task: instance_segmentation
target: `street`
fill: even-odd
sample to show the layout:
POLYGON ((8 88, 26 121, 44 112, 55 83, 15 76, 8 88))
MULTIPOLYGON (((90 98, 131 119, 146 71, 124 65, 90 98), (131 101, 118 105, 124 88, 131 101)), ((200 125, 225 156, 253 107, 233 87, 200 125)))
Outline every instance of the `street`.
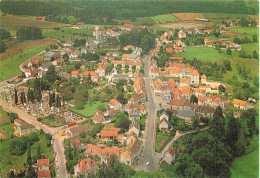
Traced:
POLYGON ((144 143, 143 154, 144 156, 140 158, 138 169, 147 171, 152 172, 156 170, 157 164, 155 161, 155 144, 156 124, 156 105, 154 101, 154 99, 151 88, 150 79, 150 58, 148 54, 147 56, 145 56, 143 61, 144 63, 144 77, 146 89, 146 91, 148 99, 148 109, 147 107, 148 116, 146 122, 146 127, 144 137, 144 143), (149 162, 147 166, 146 163, 149 162))
POLYGON ((19 118, 25 121, 30 124, 34 125, 38 129, 43 129, 43 131, 51 135, 54 140, 54 152, 58 153, 57 154, 56 156, 58 157, 58 162, 56 162, 56 166, 59 166, 58 172, 61 178, 62 177, 68 177, 66 167, 64 154, 64 150, 60 137, 55 133, 58 131, 63 128, 61 127, 63 126, 59 127, 53 128, 39 122, 35 117, 31 116, 18 108, 12 106, 8 103, 1 100, 0 101, 0 105, 5 111, 10 112, 14 112, 18 114, 19 118))

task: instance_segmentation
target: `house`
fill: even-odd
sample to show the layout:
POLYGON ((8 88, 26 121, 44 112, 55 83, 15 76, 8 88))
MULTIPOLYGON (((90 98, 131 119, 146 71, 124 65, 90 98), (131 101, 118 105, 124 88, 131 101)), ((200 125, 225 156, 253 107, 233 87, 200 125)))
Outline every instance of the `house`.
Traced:
POLYGON ((31 77, 32 73, 31 69, 27 69, 26 68, 25 73, 26 78, 27 78, 31 77))
POLYGON ((160 121, 164 119, 167 119, 165 120, 169 121, 169 116, 165 111, 161 113, 159 117, 159 119, 160 121))
POLYGON ((181 31, 178 32, 178 38, 186 38, 186 33, 181 30, 181 31))
POLYGON ((122 56, 122 60, 129 60, 130 58, 130 54, 123 54, 122 56))
POLYGON ((47 16, 37 16, 36 19, 37 20, 45 21, 46 17, 47 16))
POLYGON ((198 116, 201 117, 213 117, 215 110, 216 109, 206 106, 198 106, 195 111, 198 116))
POLYGON ((144 93, 140 93, 142 94, 138 94, 131 97, 128 101, 128 103, 132 103, 135 104, 143 102, 147 101, 146 100, 146 94, 144 93))
POLYGON ((40 170, 42 171, 37 171, 37 178, 51 178, 51 175, 50 170, 40 170))
POLYGON ((207 76, 203 74, 201 77, 201 83, 203 84, 207 82, 207 76))
POLYGON ((206 93, 210 93, 211 91, 211 86, 199 86, 199 89, 201 89, 205 91, 206 93))
POLYGON ((141 154, 142 148, 142 141, 137 138, 139 137, 135 136, 131 136, 129 139, 128 143, 124 152, 122 152, 121 157, 121 162, 125 164, 132 165, 137 162, 141 154))
POLYGON ((94 71, 86 71, 82 73, 81 76, 83 78, 85 78, 90 77, 92 82, 98 82, 99 78, 96 72, 94 71))
POLYGON ((61 60, 59 59, 57 59, 53 61, 52 64, 52 65, 56 66, 60 64, 61 62, 61 60))
POLYGON ((100 133, 100 134, 102 141, 106 141, 113 140, 118 137, 118 130, 102 130, 100 133))
POLYGON ((71 73, 71 77, 79 78, 79 72, 77 71, 72 71, 71 73))
POLYGON ((86 146, 82 144, 79 138, 77 138, 73 140, 70 142, 72 148, 75 148, 81 150, 85 150, 86 148, 86 146))
POLYGON ((125 25, 121 26, 121 30, 124 31, 131 31, 134 27, 134 25, 132 24, 123 24, 125 25))
POLYGON ((38 159, 37 162, 37 168, 38 172, 40 170, 49 170, 49 158, 47 159, 38 159))
POLYGON ((113 109, 118 110, 122 109, 122 104, 118 101, 115 99, 111 99, 108 105, 110 109, 113 109))
POLYGON ((153 78, 158 77, 159 77, 159 69, 157 67, 153 67, 151 70, 151 75, 153 78))
POLYGON ((74 46, 74 42, 72 41, 68 41, 64 43, 63 46, 68 47, 73 47, 74 46))
POLYGON ((161 131, 168 130, 170 125, 169 121, 165 118, 161 119, 163 120, 160 120, 159 124, 159 128, 161 131))
POLYGON ((182 63, 183 61, 183 57, 170 57, 171 60, 176 61, 182 63))
POLYGON ((66 135, 70 137, 70 138, 78 136, 82 133, 87 133, 88 131, 89 130, 87 125, 80 125, 82 126, 78 126, 70 128, 66 130, 66 135))
POLYGON ((106 71, 108 67, 108 62, 103 61, 100 65, 99 63, 99 66, 96 71, 99 76, 102 77, 106 75, 106 71))
POLYGON ((234 107, 235 107, 241 110, 247 110, 249 107, 247 102, 242 100, 236 99, 234 99, 232 103, 233 103, 234 107))
POLYGON ((182 99, 174 99, 170 100, 170 102, 168 104, 172 110, 174 110, 178 111, 182 109, 182 104, 183 106, 184 100, 182 99))
POLYGON ((134 48, 134 46, 132 45, 128 45, 124 47, 124 50, 127 51, 130 49, 133 50, 134 48))
POLYGON ((105 119, 103 111, 97 111, 95 115, 92 117, 91 118, 94 122, 95 124, 100 123, 106 122, 105 121, 105 119))
POLYGON ((74 166, 74 176, 76 177, 80 176, 84 176, 86 177, 90 174, 96 174, 98 170, 98 165, 94 162, 96 161, 94 161, 89 158, 86 158, 81 160, 77 163, 78 164, 74 166))
POLYGON ((129 113, 129 120, 133 121, 136 120, 140 120, 141 116, 140 114, 135 111, 131 111, 133 112, 129 113))
POLYGON ((188 109, 181 109, 177 114, 176 116, 180 118, 185 120, 185 123, 190 124, 192 123, 192 118, 196 116, 196 115, 195 111, 188 109))
POLYGON ((163 158, 164 161, 169 164, 172 164, 175 160, 176 155, 174 150, 173 147, 169 147, 169 149, 164 153, 163 158))
POLYGON ((136 134, 138 136, 140 132, 140 124, 138 122, 134 121, 129 125, 129 129, 128 133, 130 134, 132 132, 136 134))
POLYGON ((241 45, 235 43, 231 43, 227 46, 230 47, 232 49, 237 50, 241 50, 241 48, 242 50, 241 45))
POLYGON ((30 132, 34 132, 36 131, 36 127, 34 125, 27 123, 24 121, 19 119, 15 119, 14 122, 15 125, 17 129, 19 137, 20 136, 21 136, 25 134, 32 133, 30 132))
POLYGON ((119 112, 120 114, 120 110, 109 109, 109 111, 108 109, 104 115, 105 116, 114 116, 118 114, 119 112))
POLYGON ((51 51, 47 52, 44 56, 44 60, 48 60, 48 61, 52 59, 56 59, 60 57, 60 54, 58 52, 54 52, 51 51))

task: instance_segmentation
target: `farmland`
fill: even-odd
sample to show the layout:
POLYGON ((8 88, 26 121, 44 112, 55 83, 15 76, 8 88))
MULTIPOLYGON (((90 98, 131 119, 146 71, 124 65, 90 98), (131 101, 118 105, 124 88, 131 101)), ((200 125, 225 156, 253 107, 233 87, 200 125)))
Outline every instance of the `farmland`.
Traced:
MULTIPOLYGON (((123 24, 125 23, 137 25, 153 25, 155 22, 150 18, 152 17, 140 17, 135 19, 137 20, 135 21, 134 22, 129 19, 117 20, 115 20, 119 23, 117 24, 123 24)), ((107 27, 107 25, 103 25, 106 27, 107 27)))
POLYGON ((14 55, 2 61, 0 61, 0 81, 2 81, 20 74, 20 72, 19 65, 23 62, 40 52, 44 50, 47 46, 40 46, 42 47, 37 47, 25 50, 20 53, 14 55))
POLYGON ((32 40, 27 40, 22 42, 18 42, 18 40, 14 39, 12 41, 6 42, 6 44, 8 47, 5 52, 0 54, 0 61, 12 56, 21 52, 27 49, 36 48, 34 47, 48 46, 52 44, 58 43, 57 42, 57 40, 51 39, 32 40))
POLYGON ((193 21, 179 21, 177 22, 170 23, 158 24, 157 24, 152 27, 157 26, 159 26, 160 27, 173 29, 178 28, 201 28, 213 25, 213 23, 209 22, 193 21))
POLYGON ((201 13, 173 13, 173 15, 177 17, 179 19, 183 21, 186 21, 195 20, 195 18, 204 18, 204 15, 201 13))
POLYGON ((166 23, 179 21, 179 19, 173 15, 171 14, 166 14, 162 15, 159 15, 151 17, 153 21, 157 24, 166 23))

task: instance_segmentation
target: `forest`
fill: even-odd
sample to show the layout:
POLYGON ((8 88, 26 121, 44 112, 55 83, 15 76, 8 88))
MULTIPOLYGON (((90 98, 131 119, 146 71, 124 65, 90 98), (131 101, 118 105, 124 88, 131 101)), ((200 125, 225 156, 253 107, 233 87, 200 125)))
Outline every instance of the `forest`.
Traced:
POLYGON ((40 1, 0 1, 0 8, 3 13, 18 15, 39 16, 46 16, 48 21, 53 21, 74 24, 79 21, 84 21, 85 23, 100 24, 111 24, 116 23, 115 19, 130 19, 134 22, 139 17, 146 17, 177 12, 195 12, 206 13, 251 14, 256 14, 259 12, 258 7, 258 1, 254 1, 246 2, 245 0, 229 1, 186 1, 175 0, 171 1, 149 1, 149 4, 146 0, 134 1, 105 1, 83 0, 72 0, 68 1, 52 1, 48 2, 40 1))

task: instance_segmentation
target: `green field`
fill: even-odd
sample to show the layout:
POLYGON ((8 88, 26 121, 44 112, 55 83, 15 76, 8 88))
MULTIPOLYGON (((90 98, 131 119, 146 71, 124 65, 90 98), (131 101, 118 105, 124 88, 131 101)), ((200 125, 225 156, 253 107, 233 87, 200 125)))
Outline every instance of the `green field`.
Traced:
POLYGON ((1 125, 0 126, 0 133, 1 133, 7 137, 7 139, 12 137, 10 136, 13 135, 14 131, 14 126, 12 124, 8 123, 1 125))
POLYGON ((174 22, 179 21, 179 19, 172 14, 166 14, 162 15, 152 16, 151 19, 157 24, 163 23, 174 22))
POLYGON ((93 30, 89 29, 75 29, 67 27, 68 28, 63 28, 59 30, 44 30, 43 33, 43 37, 50 38, 58 39, 62 41, 71 40, 72 38, 77 39, 83 39, 92 38, 92 34, 93 30))
POLYGON ((204 17, 207 19, 220 19, 235 18, 240 18, 244 17, 246 18, 250 17, 249 15, 245 14, 233 14, 217 13, 203 13, 204 17))
POLYGON ((188 52, 182 53, 177 54, 177 56, 185 57, 187 59, 192 60, 195 56, 198 60, 205 61, 216 61, 223 58, 228 58, 228 57, 225 52, 224 52, 220 54, 216 49, 208 47, 187 47, 184 49, 188 52))
POLYGON ((123 24, 127 23, 127 24, 142 25, 153 25, 155 22, 149 17, 139 17, 135 19, 137 20, 135 21, 131 21, 130 19, 116 20, 118 23, 119 24, 123 24))
POLYGON ((93 102, 89 102, 84 105, 84 109, 79 109, 75 108, 71 109, 71 111, 76 113, 85 117, 90 117, 94 116, 97 111, 98 111, 98 107, 101 105, 106 105, 108 104, 104 102, 102 103, 99 101, 95 101, 93 102))
POLYGON ((259 177, 259 146, 258 148, 254 150, 254 151, 247 155, 245 155, 241 157, 235 158, 231 165, 231 178, 254 178, 259 177))
MULTIPOLYGON (((0 168, 1 172, 6 172, 10 170, 11 169, 16 169, 17 171, 25 169, 24 164, 25 162, 26 164, 27 155, 26 151, 23 155, 19 156, 11 155, 9 154, 10 146, 12 139, 9 139, 2 142, 0 142, 0 158, 5 158, 0 160, 0 168)), ((50 159, 50 163, 53 162, 54 158, 52 155, 53 153, 53 148, 51 147, 47 147, 47 137, 46 139, 45 135, 40 135, 39 131, 37 134, 40 140, 36 143, 34 143, 31 147, 31 152, 32 158, 37 152, 37 145, 39 142, 41 150, 41 151, 45 157, 50 159)), ((23 139, 23 137, 18 138, 21 139, 23 139)))
POLYGON ((40 52, 44 50, 47 47, 45 46, 40 46, 42 47, 30 48, 32 49, 27 49, 22 52, 12 56, 2 61, 0 61, 0 81, 2 81, 20 74, 20 72, 19 65, 23 62, 40 52))

